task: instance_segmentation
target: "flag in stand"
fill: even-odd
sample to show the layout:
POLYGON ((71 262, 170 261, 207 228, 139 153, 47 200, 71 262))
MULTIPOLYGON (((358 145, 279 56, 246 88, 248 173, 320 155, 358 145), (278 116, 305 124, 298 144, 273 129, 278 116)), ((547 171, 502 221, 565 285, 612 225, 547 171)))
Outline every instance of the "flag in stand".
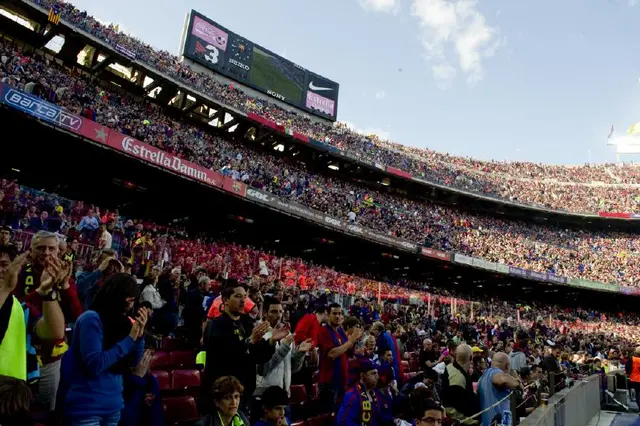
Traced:
POLYGON ((201 55, 205 54, 207 50, 206 49, 199 41, 196 41, 195 50, 196 54, 200 54, 201 55))
POLYGON ((55 25, 59 23, 61 15, 61 9, 60 5, 56 3, 50 9, 48 15, 48 21, 55 25))

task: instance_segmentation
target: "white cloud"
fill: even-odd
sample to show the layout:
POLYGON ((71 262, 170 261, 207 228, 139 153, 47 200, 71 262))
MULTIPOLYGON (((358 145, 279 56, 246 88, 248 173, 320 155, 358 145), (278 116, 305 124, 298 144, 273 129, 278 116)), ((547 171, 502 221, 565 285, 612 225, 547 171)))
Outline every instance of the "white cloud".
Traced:
POLYGON ((362 129, 353 124, 352 122, 345 121, 341 123, 348 125, 347 126, 348 128, 362 135, 366 136, 374 134, 378 136, 378 138, 385 140, 390 140, 391 134, 390 132, 379 128, 371 127, 366 128, 362 129))
POLYGON ((376 12, 391 13, 395 13, 397 10, 397 0, 358 0, 359 4, 366 10, 371 10, 376 12))
POLYGON ((433 76, 436 81, 441 89, 446 89, 450 87, 457 74, 455 67, 445 63, 432 66, 432 70, 433 76))
POLYGON ((483 60, 494 55, 503 42, 499 35, 499 29, 488 24, 485 17, 477 8, 477 0, 412 0, 411 14, 420 21, 421 31, 421 41, 424 48, 426 59, 433 64, 434 77, 439 76, 455 77, 455 69, 450 63, 456 56, 459 69, 463 72, 469 85, 474 85, 483 79, 485 72, 483 64, 483 60))
POLYGON ((381 100, 385 98, 386 96, 386 92, 382 90, 380 90, 375 93, 375 98, 379 100, 381 100))

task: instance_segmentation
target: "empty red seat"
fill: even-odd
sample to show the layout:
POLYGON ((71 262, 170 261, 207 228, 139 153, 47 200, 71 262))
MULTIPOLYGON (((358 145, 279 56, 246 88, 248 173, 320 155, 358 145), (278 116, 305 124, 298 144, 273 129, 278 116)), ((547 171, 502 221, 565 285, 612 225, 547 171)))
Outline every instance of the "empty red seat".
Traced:
POLYGON ((307 394, 306 389, 304 385, 291 385, 290 388, 291 395, 290 400, 290 404, 297 404, 301 403, 306 402, 307 398, 307 394))
POLYGON ((195 366, 195 355, 194 351, 174 351, 170 353, 170 364, 177 367, 186 366, 195 366))
POLYGON ((325 414, 318 416, 309 418, 307 421, 308 426, 332 426, 334 421, 333 416, 331 413, 327 413, 329 414, 325 414))
POLYGON ((164 351, 171 352, 185 349, 188 347, 185 339, 167 336, 162 340, 162 348, 164 351))
POLYGON ((173 397, 163 398, 163 406, 166 425, 174 425, 180 422, 195 420, 199 418, 195 399, 191 396, 182 396, 180 397, 173 397))
POLYGON ((159 390, 162 391, 167 390, 171 388, 171 383, 170 376, 168 372, 163 370, 155 370, 150 373, 157 379, 159 387, 159 390))
POLYGON ((150 365, 152 369, 160 369, 168 367, 171 363, 170 360, 170 356, 167 352, 161 351, 156 351, 153 357, 150 365))
POLYGON ((174 370, 172 373, 172 389, 185 389, 191 387, 200 387, 201 378, 200 371, 194 369, 192 370, 174 370))

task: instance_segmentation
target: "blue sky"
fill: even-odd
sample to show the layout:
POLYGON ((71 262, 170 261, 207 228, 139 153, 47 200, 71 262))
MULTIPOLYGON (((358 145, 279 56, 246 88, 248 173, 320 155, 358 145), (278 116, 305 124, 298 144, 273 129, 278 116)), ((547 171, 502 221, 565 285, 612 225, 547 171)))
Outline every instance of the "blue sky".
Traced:
POLYGON ((340 83, 339 120, 346 121, 362 131, 378 133, 403 144, 424 147, 482 159, 519 160, 549 163, 579 164, 588 162, 590 149, 592 162, 615 161, 614 152, 603 143, 612 123, 620 133, 640 119, 640 0, 483 0, 303 0, 190 0, 186 2, 155 0, 151 9, 148 1, 134 0, 71 0, 77 6, 105 22, 118 22, 122 29, 156 46, 177 54, 185 13, 193 8, 235 32, 311 70, 340 83))

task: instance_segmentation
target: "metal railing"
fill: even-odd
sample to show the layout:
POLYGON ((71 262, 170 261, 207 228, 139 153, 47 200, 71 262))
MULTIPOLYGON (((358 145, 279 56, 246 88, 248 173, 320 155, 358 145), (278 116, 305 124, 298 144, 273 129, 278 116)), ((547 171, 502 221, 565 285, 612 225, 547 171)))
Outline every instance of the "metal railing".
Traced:
POLYGON ((540 407, 535 410, 520 423, 521 426, 586 426, 593 417, 598 414, 601 408, 601 379, 600 375, 593 375, 579 381, 576 381, 573 387, 562 390, 551 396, 546 406, 540 407))

